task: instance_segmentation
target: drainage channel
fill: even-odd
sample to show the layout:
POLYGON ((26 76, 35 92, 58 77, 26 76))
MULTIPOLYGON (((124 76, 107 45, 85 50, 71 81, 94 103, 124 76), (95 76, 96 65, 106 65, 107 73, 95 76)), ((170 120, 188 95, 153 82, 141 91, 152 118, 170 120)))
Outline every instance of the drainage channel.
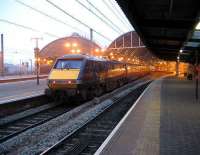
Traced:
POLYGON ((53 146, 49 148, 40 154, 41 155, 45 155, 50 154, 51 155, 58 154, 79 155, 87 155, 94 154, 96 151, 107 137, 114 128, 123 117, 143 91, 148 85, 149 84, 145 84, 135 90, 126 96, 121 99, 117 99, 113 102, 116 102, 108 108, 99 115, 90 121, 86 123, 75 131, 62 139, 53 146))

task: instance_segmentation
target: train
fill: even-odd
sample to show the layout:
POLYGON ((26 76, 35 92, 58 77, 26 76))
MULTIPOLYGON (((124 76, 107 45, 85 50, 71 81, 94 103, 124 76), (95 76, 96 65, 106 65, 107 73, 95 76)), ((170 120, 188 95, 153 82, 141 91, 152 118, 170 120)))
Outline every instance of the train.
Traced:
POLYGON ((87 100, 101 95, 106 92, 108 92, 129 82, 130 81, 145 75, 149 73, 149 67, 142 65, 135 65, 121 62, 113 60, 102 59, 82 54, 69 54, 61 57, 56 60, 49 74, 47 81, 48 87, 45 91, 46 95, 60 101, 64 101, 73 96, 78 96, 83 100, 87 100))

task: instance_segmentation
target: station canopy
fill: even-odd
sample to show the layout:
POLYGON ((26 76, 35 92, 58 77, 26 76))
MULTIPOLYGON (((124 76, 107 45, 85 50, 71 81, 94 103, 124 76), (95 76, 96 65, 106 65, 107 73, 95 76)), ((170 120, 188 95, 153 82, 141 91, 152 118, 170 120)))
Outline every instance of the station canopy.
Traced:
POLYGON ((157 56, 162 59, 169 60, 175 60, 179 57, 181 61, 195 63, 196 59, 200 57, 200 29, 200 24, 198 27, 197 25, 200 20, 200 0, 116 0, 119 5, 141 38, 146 47, 157 56))

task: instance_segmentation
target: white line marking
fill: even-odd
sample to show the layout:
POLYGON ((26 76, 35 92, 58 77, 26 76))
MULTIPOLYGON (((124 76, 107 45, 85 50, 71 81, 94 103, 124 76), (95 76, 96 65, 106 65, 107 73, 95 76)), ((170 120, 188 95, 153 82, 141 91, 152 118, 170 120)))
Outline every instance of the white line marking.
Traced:
POLYGON ((114 129, 109 135, 99 148, 95 153, 94 155, 100 155, 100 154, 109 142, 111 139, 119 129, 126 119, 136 106, 137 105, 139 101, 147 91, 157 80, 156 80, 152 82, 143 92, 139 97, 134 104, 125 115, 117 125, 114 129))

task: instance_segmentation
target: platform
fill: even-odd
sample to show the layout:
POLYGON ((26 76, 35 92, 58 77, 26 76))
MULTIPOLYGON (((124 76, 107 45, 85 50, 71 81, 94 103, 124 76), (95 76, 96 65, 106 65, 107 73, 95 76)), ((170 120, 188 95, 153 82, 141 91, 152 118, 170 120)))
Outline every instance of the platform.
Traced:
MULTIPOLYGON (((11 76, 0 76, 0 83, 4 83, 13 82, 20 81, 31 80, 36 79, 36 75, 13 75, 11 76)), ((39 78, 42 79, 47 78, 48 75, 44 74, 42 75, 40 75, 39 78)))
POLYGON ((40 79, 40 85, 37 85, 36 83, 36 79, 34 80, 28 80, 15 82, 1 83, 0 84, 0 104, 3 104, 9 102, 23 99, 32 97, 37 96, 44 94, 44 90, 47 86, 47 84, 46 79, 40 79))
POLYGON ((147 88, 143 94, 124 117, 113 131, 106 140, 101 146, 96 153, 96 155, 166 155, 195 155, 200 154, 200 104, 195 99, 195 93, 194 82, 181 79, 171 78, 170 77, 155 81, 147 88))

